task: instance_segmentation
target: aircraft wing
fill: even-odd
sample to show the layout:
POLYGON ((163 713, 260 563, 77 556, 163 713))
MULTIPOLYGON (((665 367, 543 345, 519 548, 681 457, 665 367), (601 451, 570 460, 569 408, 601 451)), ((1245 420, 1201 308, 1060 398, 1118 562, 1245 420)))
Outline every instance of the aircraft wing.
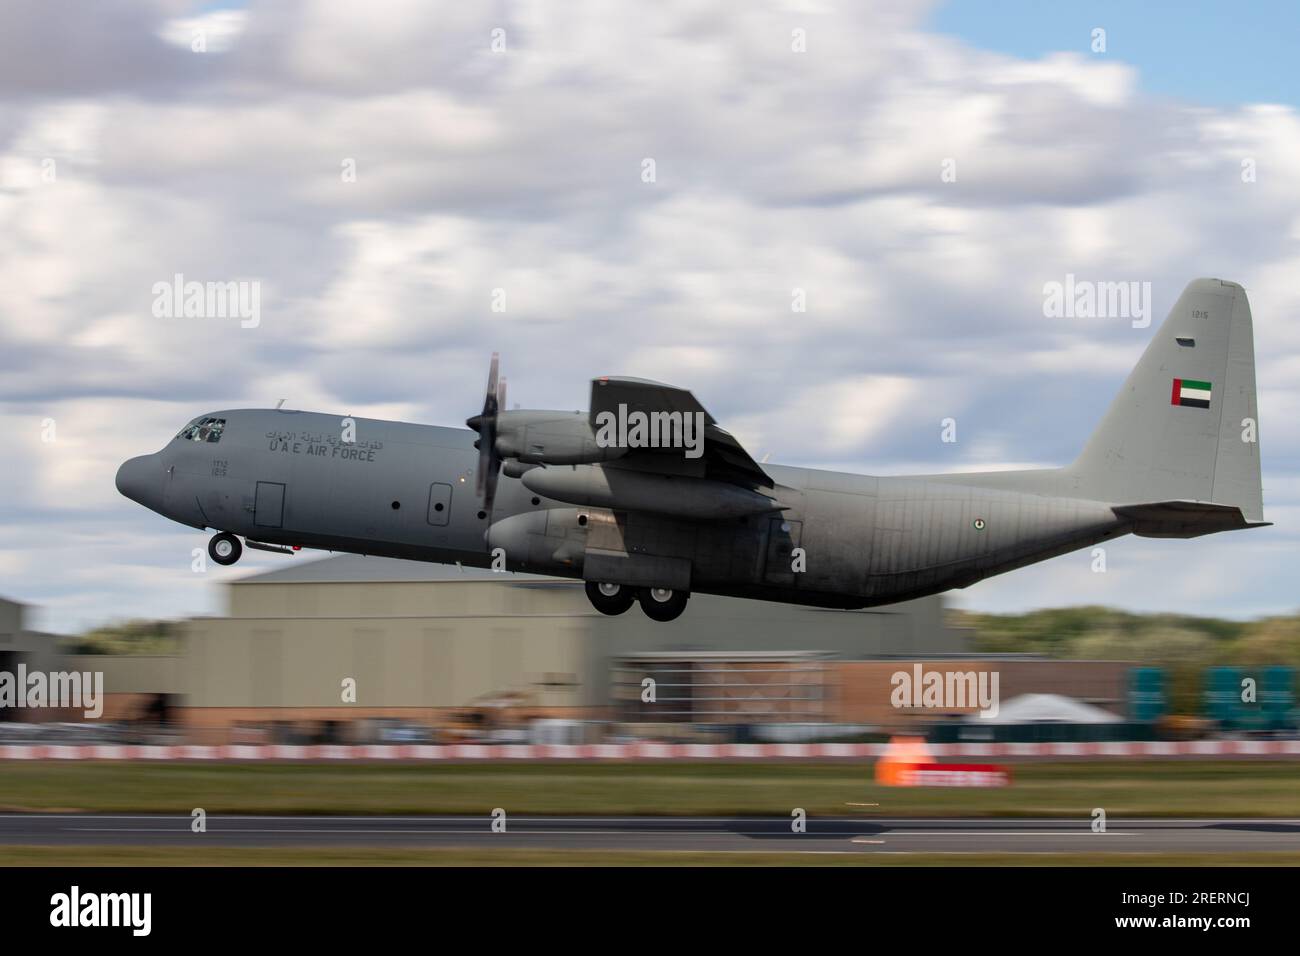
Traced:
POLYGON ((590 402, 590 423, 593 429, 598 429, 598 416, 605 411, 619 417, 621 405, 625 415, 637 410, 646 413, 661 412, 689 414, 701 413, 704 424, 703 454, 696 458, 685 457, 681 448, 637 448, 613 464, 619 467, 665 474, 679 474, 727 482, 747 487, 772 487, 774 482, 731 434, 719 426, 689 390, 644 379, 611 376, 593 379, 590 402))

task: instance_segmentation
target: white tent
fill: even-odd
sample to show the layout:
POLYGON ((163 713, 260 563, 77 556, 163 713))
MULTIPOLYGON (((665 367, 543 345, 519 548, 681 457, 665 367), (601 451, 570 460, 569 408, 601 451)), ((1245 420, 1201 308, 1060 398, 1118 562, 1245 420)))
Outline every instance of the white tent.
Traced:
POLYGON ((1105 710, 1062 695, 1050 694, 1025 694, 1012 699, 1001 706, 996 717, 983 717, 972 715, 966 719, 973 723, 996 724, 1059 723, 1084 724, 1120 723, 1121 718, 1105 710))

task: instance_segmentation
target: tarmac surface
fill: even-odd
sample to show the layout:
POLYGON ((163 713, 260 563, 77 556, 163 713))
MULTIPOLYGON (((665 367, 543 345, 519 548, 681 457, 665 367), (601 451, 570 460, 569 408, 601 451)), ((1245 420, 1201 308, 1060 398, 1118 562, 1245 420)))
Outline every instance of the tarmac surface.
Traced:
POLYGON ((0 845, 222 846, 227 847, 417 847, 630 850, 818 852, 1056 852, 1087 853, 1300 851, 1300 819, 1111 819, 1104 833, 1093 832, 1090 819, 909 819, 856 815, 808 818, 805 833, 792 832, 792 818, 661 817, 547 817, 506 815, 504 832, 495 832, 490 816, 258 816, 208 815, 205 833, 193 833, 189 815, 43 814, 0 814, 0 845))

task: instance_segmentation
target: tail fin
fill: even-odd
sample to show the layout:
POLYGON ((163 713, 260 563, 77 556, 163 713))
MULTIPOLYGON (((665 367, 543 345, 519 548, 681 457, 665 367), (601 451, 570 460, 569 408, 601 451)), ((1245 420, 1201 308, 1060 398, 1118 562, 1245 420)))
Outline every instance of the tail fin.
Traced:
POLYGON ((1064 471, 1079 496, 1124 505, 1187 502, 1212 503, 1240 510, 1246 525, 1263 523, 1252 320, 1245 290, 1237 283, 1201 278, 1188 284, 1076 461, 1064 471))

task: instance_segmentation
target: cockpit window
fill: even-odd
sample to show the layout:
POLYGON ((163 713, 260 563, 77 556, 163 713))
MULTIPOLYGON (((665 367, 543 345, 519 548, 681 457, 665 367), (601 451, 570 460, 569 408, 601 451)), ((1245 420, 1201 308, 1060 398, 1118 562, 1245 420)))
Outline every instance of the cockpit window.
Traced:
POLYGON ((225 419, 205 417, 193 421, 178 433, 176 438, 190 441, 216 443, 220 440, 226 423, 225 419))

